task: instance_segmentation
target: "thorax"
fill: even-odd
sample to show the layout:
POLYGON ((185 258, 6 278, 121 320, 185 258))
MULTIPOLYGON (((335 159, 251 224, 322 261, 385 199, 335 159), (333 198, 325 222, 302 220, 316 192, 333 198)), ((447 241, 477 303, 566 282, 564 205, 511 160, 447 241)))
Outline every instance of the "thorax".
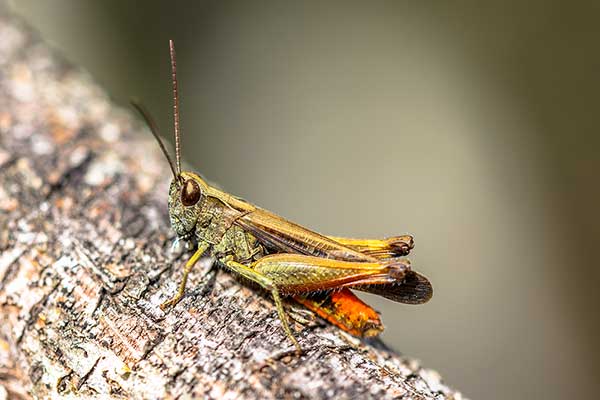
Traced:
POLYGON ((203 205, 203 209, 198 218, 196 225, 196 237, 198 241, 202 241, 211 245, 213 255, 218 258, 228 255, 233 255, 236 260, 240 262, 250 262, 264 256, 265 252, 263 247, 253 235, 234 224, 235 219, 239 217, 239 211, 231 209, 218 200, 214 199, 210 199, 203 205))

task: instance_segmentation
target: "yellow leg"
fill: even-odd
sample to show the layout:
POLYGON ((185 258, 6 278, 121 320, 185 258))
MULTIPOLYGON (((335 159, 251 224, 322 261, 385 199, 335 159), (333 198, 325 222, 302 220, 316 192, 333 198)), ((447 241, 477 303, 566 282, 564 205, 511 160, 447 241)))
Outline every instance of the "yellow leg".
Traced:
POLYGON ((275 284, 271 280, 271 279, 257 272, 251 268, 235 261, 230 258, 227 258, 221 261, 223 261, 225 265, 233 271, 250 280, 257 283, 266 290, 270 291, 276 306, 277 311, 284 330, 289 339, 290 339, 296 348, 298 355, 302 353, 301 347, 294 336, 290 327, 286 313, 281 300, 279 291, 275 284))
POLYGON ((185 288, 187 283, 188 276, 192 269, 195 264, 198 260, 208 248, 207 244, 202 243, 198 245, 197 250, 187 262, 184 268, 183 276, 177 293, 169 300, 161 304, 160 308, 164 310, 168 307, 176 305, 180 301, 183 296, 185 292, 185 288))

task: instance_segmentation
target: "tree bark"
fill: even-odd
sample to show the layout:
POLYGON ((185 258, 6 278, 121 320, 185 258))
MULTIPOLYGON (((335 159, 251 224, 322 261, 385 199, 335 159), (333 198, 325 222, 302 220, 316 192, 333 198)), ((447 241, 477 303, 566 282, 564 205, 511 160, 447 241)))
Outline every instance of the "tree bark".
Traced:
POLYGON ((157 399, 162 398, 357 398, 460 399, 461 395, 443 384, 437 372, 421 367, 417 361, 397 354, 378 341, 360 341, 315 318, 307 325, 293 324, 305 353, 299 358, 284 334, 269 296, 237 282, 231 275, 208 268, 209 260, 193 269, 185 298, 172 311, 162 312, 158 305, 173 295, 181 276, 184 257, 169 251, 174 235, 168 227, 166 197, 170 172, 147 129, 126 110, 116 107, 90 77, 64 60, 4 7, 0 9, 0 226, 0 399, 63 398, 157 399))

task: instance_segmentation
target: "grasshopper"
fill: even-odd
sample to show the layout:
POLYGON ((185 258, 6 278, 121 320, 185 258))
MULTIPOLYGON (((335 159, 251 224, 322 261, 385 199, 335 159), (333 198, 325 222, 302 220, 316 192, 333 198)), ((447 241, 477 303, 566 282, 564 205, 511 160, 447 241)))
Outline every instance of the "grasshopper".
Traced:
POLYGON ((196 173, 181 170, 178 88, 174 45, 172 39, 169 43, 171 61, 176 159, 174 163, 160 138, 157 126, 147 111, 139 104, 133 103, 150 128, 168 162, 173 175, 168 194, 168 206, 170 222, 179 239, 197 242, 197 248, 184 267, 182 280, 175 296, 161 305, 163 310, 178 303, 184 294, 188 276, 194 265, 203 256, 212 256, 220 266, 256 284, 270 293, 274 302, 284 331, 300 354, 301 347, 291 330, 282 300, 283 296, 291 297, 331 323, 355 336, 366 337, 379 334, 383 329, 378 313, 353 294, 350 289, 373 293, 399 303, 418 304, 427 302, 432 296, 432 287, 427 278, 411 269, 410 262, 404 258, 414 246, 413 238, 409 235, 378 239, 357 239, 321 235, 210 185, 196 173))

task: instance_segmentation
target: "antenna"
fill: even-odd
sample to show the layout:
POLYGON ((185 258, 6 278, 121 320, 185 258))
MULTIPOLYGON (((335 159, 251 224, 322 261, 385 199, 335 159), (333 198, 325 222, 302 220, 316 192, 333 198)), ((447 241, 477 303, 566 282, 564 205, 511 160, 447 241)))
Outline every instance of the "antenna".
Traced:
POLYGON ((177 175, 179 176, 181 172, 180 138, 179 123, 179 109, 178 86, 176 68, 176 56, 175 51, 174 44, 173 40, 169 40, 170 55, 171 63, 172 80, 173 94, 173 109, 174 125, 175 143, 176 155, 177 175))
POLYGON ((131 103, 134 108, 139 112, 149 127, 153 135, 157 141, 159 145, 169 164, 171 170, 175 179, 177 179, 178 175, 172 160, 163 143, 159 135, 159 131, 156 123, 149 113, 142 104, 136 101, 132 100, 131 103))

